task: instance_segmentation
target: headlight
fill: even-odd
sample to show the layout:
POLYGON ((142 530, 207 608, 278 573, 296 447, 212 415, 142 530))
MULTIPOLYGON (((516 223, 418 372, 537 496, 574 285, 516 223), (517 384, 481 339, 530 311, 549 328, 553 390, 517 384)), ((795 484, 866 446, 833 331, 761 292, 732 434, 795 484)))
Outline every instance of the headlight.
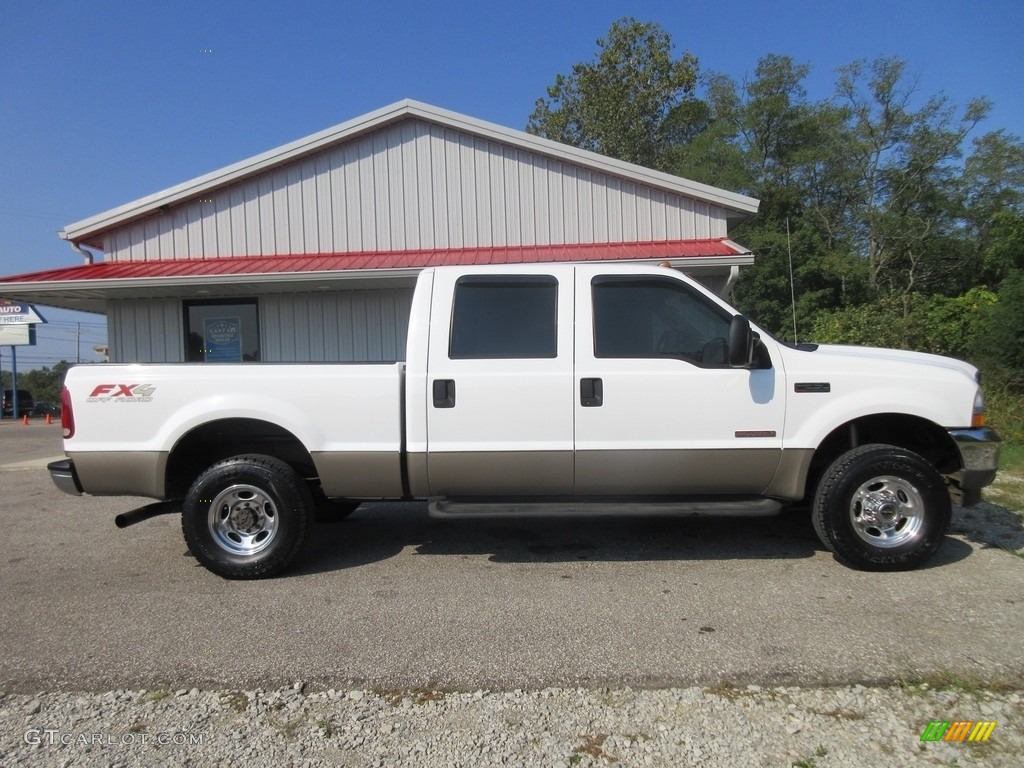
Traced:
POLYGON ((978 388, 974 401, 971 425, 973 427, 984 427, 986 422, 985 411, 985 402, 982 390, 978 388))

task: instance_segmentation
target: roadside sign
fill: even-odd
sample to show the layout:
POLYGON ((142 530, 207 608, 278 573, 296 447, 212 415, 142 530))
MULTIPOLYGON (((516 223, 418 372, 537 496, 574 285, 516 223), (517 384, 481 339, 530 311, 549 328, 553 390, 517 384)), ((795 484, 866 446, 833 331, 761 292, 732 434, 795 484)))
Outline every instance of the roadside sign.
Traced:
POLYGON ((0 324, 0 345, 25 345, 32 346, 36 344, 35 324, 0 324))
POLYGON ((46 321, 38 314, 33 306, 28 304, 10 301, 6 299, 0 299, 0 325, 17 325, 37 323, 45 323, 46 321))
MULTIPOLYGON (((12 414, 16 417, 18 413, 17 346, 24 345, 36 345, 35 324, 47 322, 31 305, 0 298, 0 344, 11 346, 11 381, 13 393, 12 403, 13 409, 12 414)), ((4 414, 0 412, 0 419, 4 414)))

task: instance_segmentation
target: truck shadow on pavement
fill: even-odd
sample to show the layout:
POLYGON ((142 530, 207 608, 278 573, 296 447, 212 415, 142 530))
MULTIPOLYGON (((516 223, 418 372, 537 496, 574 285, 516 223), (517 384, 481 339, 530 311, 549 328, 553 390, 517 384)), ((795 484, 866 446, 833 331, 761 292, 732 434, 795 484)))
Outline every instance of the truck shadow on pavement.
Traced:
MULTIPOLYGON (((298 567, 289 573, 306 574, 342 570, 390 559, 411 547, 418 556, 486 556, 489 562, 500 564, 591 562, 742 560, 799 560, 827 554, 812 527, 807 511, 786 511, 772 518, 611 517, 435 520, 427 515, 425 504, 367 504, 342 522, 317 525, 298 567)), ((964 542, 948 536, 942 548, 924 568, 938 567, 967 558, 973 549, 964 542)))
POLYGON ((993 548, 1005 550, 1024 557, 1024 525, 1021 514, 992 502, 982 502, 976 506, 968 508, 955 507, 951 528, 953 534, 960 535, 984 549, 993 548))

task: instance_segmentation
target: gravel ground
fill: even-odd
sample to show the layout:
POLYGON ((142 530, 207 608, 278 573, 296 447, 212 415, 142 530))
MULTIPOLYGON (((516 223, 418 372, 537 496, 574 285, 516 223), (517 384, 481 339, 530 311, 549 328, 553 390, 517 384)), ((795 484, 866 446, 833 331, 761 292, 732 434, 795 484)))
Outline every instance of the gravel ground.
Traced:
POLYGON ((836 687, 621 689, 546 689, 534 691, 470 692, 330 690, 310 691, 298 682, 289 688, 245 692, 185 690, 171 691, 117 691, 99 694, 8 695, 0 697, 0 762, 5 766, 347 766, 798 766, 1019 766, 1024 752, 1024 695, 963 689, 836 687), (987 743, 922 742, 921 735, 932 720, 996 722, 987 743))

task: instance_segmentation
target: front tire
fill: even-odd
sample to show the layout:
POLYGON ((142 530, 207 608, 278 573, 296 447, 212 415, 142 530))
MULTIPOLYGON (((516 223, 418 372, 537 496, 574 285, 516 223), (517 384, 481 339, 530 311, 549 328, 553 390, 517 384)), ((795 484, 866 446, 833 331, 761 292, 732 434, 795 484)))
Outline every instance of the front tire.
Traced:
POLYGON ((927 561, 941 545, 950 526, 951 504, 944 480, 930 464, 917 454, 894 446, 877 444, 856 448, 840 456, 823 474, 817 489, 812 510, 812 519, 819 538, 841 563, 862 570, 889 571, 912 569, 927 561))
POLYGON ((190 552, 209 570, 227 579, 256 579, 275 576, 293 563, 305 543, 314 507, 307 484, 293 468, 279 459, 262 455, 241 455, 218 462, 201 474, 187 493, 183 506, 182 530, 190 552))

